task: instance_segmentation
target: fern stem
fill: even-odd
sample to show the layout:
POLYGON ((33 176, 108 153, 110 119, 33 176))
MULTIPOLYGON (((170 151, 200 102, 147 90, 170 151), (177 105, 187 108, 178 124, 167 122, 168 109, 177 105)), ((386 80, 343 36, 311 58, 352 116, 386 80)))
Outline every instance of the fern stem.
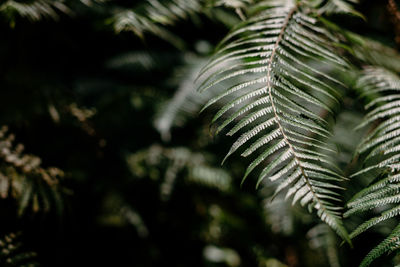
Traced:
POLYGON ((268 92, 275 119, 276 122, 281 133, 283 138, 288 146, 293 156, 296 163, 301 171, 302 175, 305 179, 307 186, 314 197, 315 200, 318 204, 321 209, 329 216, 329 213, 325 206, 316 193, 311 184, 309 178, 304 169, 299 158, 296 153, 295 149, 289 140, 286 134, 280 121, 280 118, 273 100, 272 91, 271 76, 271 72, 272 66, 276 52, 282 39, 289 24, 291 19, 297 10, 298 10, 299 4, 297 4, 292 8, 291 8, 284 22, 278 37, 275 43, 271 53, 267 68, 267 82, 268 92))

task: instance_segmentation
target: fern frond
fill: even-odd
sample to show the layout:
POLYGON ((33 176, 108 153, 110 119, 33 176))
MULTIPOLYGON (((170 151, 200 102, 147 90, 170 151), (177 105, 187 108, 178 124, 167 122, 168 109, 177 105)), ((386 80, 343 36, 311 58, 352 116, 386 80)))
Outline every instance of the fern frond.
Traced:
POLYGON ((184 19, 188 19, 202 8, 202 1, 196 0, 184 0, 164 1, 164 2, 157 0, 149 0, 147 5, 143 7, 144 11, 142 12, 152 21, 164 25, 173 25, 177 20, 184 19))
POLYGON ((271 229, 274 233, 279 233, 288 236, 292 234, 294 230, 295 221, 297 218, 293 215, 295 214, 294 209, 297 208, 292 206, 281 196, 275 198, 272 203, 269 198, 264 199, 263 204, 265 211, 266 222, 270 225, 271 229))
POLYGON ((331 182, 344 179, 336 170, 324 163, 329 162, 326 155, 316 150, 326 145, 321 145, 321 141, 330 136, 324 116, 318 114, 332 113, 332 108, 338 101, 343 83, 328 72, 320 71, 325 68, 338 71, 348 68, 348 64, 330 44, 336 40, 301 6, 292 1, 264 2, 264 10, 255 14, 229 34, 222 42, 216 55, 204 69, 200 77, 206 77, 198 90, 204 91, 223 82, 231 84, 226 91, 212 98, 206 107, 234 94, 240 94, 220 109, 212 121, 220 121, 219 132, 229 125, 233 125, 227 135, 232 135, 243 129, 247 129, 234 143, 228 153, 227 157, 242 148, 246 149, 242 156, 249 156, 261 151, 248 167, 243 180, 257 167, 266 164, 259 177, 257 186, 266 178, 275 181, 281 181, 278 191, 288 188, 287 197, 293 197, 293 204, 299 201, 302 206, 307 205, 316 209, 319 217, 330 226, 345 240, 349 239, 341 221, 340 207, 335 203, 338 199, 331 182), (314 61, 321 65, 318 69, 308 62, 314 61), (210 68, 219 67, 219 71, 209 73, 210 68))
POLYGON ((386 253, 389 253, 400 248, 400 224, 399 224, 388 237, 384 239, 381 243, 371 250, 363 260, 360 265, 360 267, 365 267, 370 266, 371 263, 376 259, 386 253))
POLYGON ((187 55, 187 61, 183 67, 178 70, 176 77, 179 78, 179 85, 173 97, 167 101, 157 113, 154 121, 154 125, 161 135, 162 139, 165 141, 169 141, 171 137, 171 133, 170 132, 173 126, 182 125, 185 121, 186 118, 198 113, 203 105, 205 104, 211 95, 211 91, 209 94, 201 94, 195 90, 195 80, 199 71, 200 71, 201 67, 205 62, 203 59, 187 55))
POLYGON ((162 180, 160 187, 160 196, 164 201, 168 200, 173 191, 176 182, 180 174, 185 173, 184 178, 187 182, 204 186, 210 188, 216 189, 222 192, 227 192, 231 190, 231 177, 228 172, 220 168, 214 167, 209 165, 206 159, 207 154, 197 152, 193 152, 186 148, 181 147, 173 148, 165 148, 158 145, 154 145, 149 148, 135 153, 128 156, 127 161, 132 173, 137 177, 142 177, 148 174, 150 178, 162 180), (162 165, 167 168, 159 169, 162 165))
POLYGON ((338 253, 336 236, 332 230, 324 224, 320 224, 315 226, 307 232, 307 236, 309 239, 310 247, 314 249, 324 250, 323 251, 326 256, 329 266, 334 267, 340 267, 339 253, 338 253))
POLYGON ((252 0, 218 0, 214 5, 215 7, 222 6, 223 6, 234 9, 237 15, 243 20, 245 20, 246 17, 244 13, 245 13, 244 10, 248 7, 246 6, 252 3, 252 0))
POLYGON ((130 10, 125 10, 115 14, 113 19, 114 21, 114 28, 116 32, 128 31, 132 31, 133 33, 143 39, 145 32, 149 32, 165 40, 173 45, 178 48, 183 48, 184 44, 183 40, 166 29, 162 27, 157 24, 152 22, 147 18, 130 10))
MULTIPOLYGON (((400 215, 400 177, 399 173, 400 159, 398 152, 400 143, 400 103, 398 99, 400 91, 400 78, 394 73, 379 67, 366 67, 359 79, 357 87, 361 90, 361 94, 367 101, 366 107, 369 111, 360 127, 368 125, 373 125, 374 127, 362 141, 358 148, 358 153, 366 155, 364 167, 352 176, 359 176, 371 173, 371 174, 380 177, 377 181, 365 188, 353 197, 348 203, 349 210, 345 214, 346 217, 374 209, 379 209, 382 213, 370 219, 369 219, 358 226, 349 236, 353 238, 363 233, 372 227, 378 224, 400 215)), ((386 252, 398 248, 394 240, 399 238, 400 227, 397 227, 392 234, 370 252, 363 261, 360 266, 368 266, 372 261, 386 252)))
POLYGON ((113 19, 114 23, 115 32, 127 31, 131 31, 143 39, 145 31, 157 36, 169 42, 179 48, 183 48, 184 44, 183 40, 166 29, 165 26, 169 26, 174 24, 180 20, 186 20, 190 18, 195 18, 197 13, 199 13, 205 7, 201 0, 179 0, 162 2, 158 0, 150 0, 148 3, 133 10, 123 10, 116 12, 113 19))
POLYGON ((143 72, 155 71, 159 71, 167 69, 170 65, 171 61, 175 63, 176 61, 181 59, 178 55, 170 52, 169 53, 139 50, 139 51, 124 53, 118 55, 114 57, 106 63, 107 68, 120 71, 127 71, 143 74, 143 72))
POLYGON ((370 151, 367 159, 374 156, 381 154, 389 156, 377 164, 369 167, 386 168, 397 162, 397 155, 394 153, 398 144, 397 138, 400 137, 400 125, 396 122, 400 121, 400 101, 396 100, 400 97, 400 78, 394 73, 382 68, 376 67, 367 67, 358 82, 358 86, 362 91, 361 96, 365 97, 368 103, 365 108, 371 110, 366 116, 363 123, 358 127, 363 127, 372 123, 378 123, 377 127, 366 136, 359 146, 358 152, 363 153, 370 151))
POLYGON ((316 2, 319 4, 318 11, 321 14, 339 14, 341 13, 348 14, 359 17, 365 19, 365 17, 359 12, 354 8, 354 4, 358 4, 360 2, 357 0, 330 0, 326 1, 320 0, 318 0, 314 2, 316 2))
POLYGON ((0 240, 0 265, 6 267, 37 267, 41 265, 36 261, 36 253, 32 252, 24 251, 23 245, 20 240, 21 233, 14 234, 16 233, 10 233, 0 240))
POLYGON ((142 238, 146 238, 149 234, 149 230, 142 217, 135 209, 116 192, 111 192, 103 199, 103 211, 99 218, 102 224, 113 226, 124 226, 128 224, 132 225, 136 230, 138 235, 142 238))
POLYGON ((0 5, 0 12, 4 14, 12 19, 16 15, 27 18, 32 21, 38 21, 44 18, 49 18, 57 20, 59 17, 59 12, 69 14, 72 12, 62 0, 58 1, 47 0, 21 1, 7 0, 6 2, 0 5))
POLYGON ((375 66, 380 66, 393 71, 398 72, 400 71, 400 55, 397 50, 390 47, 376 40, 362 36, 352 32, 346 31, 342 29, 337 29, 343 33, 348 41, 354 56, 367 64, 375 66))
POLYGON ((41 158, 27 154, 23 154, 23 146, 20 144, 16 146, 13 145, 14 136, 7 133, 7 127, 3 127, 0 131, 0 198, 14 197, 18 202, 19 206, 18 214, 22 215, 30 205, 34 213, 40 210, 47 212, 52 208, 60 214, 62 212, 63 200, 61 196, 61 188, 59 184, 59 179, 65 175, 59 168, 45 168, 41 167, 41 158))

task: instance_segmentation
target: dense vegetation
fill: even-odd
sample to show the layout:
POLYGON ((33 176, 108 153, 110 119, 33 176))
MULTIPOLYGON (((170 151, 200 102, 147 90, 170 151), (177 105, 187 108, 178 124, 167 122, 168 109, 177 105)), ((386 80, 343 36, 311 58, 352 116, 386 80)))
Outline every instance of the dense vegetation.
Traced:
POLYGON ((185 0, 112 1, 88 0, 0 0, 0 18, 3 37, 0 46, 0 208, 0 266, 334 266, 400 266, 400 226, 397 218, 400 213, 400 53, 400 13, 396 1, 315 0, 185 0))

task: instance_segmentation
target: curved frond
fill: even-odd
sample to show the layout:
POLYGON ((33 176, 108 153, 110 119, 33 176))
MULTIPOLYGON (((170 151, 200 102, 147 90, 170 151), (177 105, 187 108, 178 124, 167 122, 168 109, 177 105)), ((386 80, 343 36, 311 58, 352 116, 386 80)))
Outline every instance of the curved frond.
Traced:
POLYGON ((151 33, 169 42, 178 48, 182 48, 184 45, 183 40, 166 29, 165 26, 173 25, 178 21, 196 17, 196 13, 200 12, 204 7, 202 1, 198 0, 179 0, 162 2, 158 0, 150 0, 147 4, 138 7, 132 10, 125 10, 117 11, 114 16, 114 27, 117 32, 126 31, 132 31, 138 36, 142 38, 145 32, 151 33))
MULTIPOLYGON (((361 95, 367 99, 367 103, 366 107, 369 111, 360 127, 373 124, 373 128, 369 133, 362 141, 358 148, 358 153, 366 156, 364 168, 357 172, 353 176, 362 176, 370 173, 381 178, 355 195, 348 203, 349 210, 345 214, 346 217, 356 214, 375 209, 380 209, 380 214, 360 224, 349 236, 353 238, 363 233, 372 227, 380 223, 400 215, 400 174, 399 176, 400 162, 399 150, 400 142, 400 104, 399 100, 400 94, 400 77, 393 73, 385 69, 376 67, 367 67, 364 71, 358 82, 358 87, 361 91, 361 95)), ((392 241, 399 238, 399 227, 397 227, 390 236, 372 250, 366 257, 361 264, 361 266, 368 266, 373 260, 387 252, 399 248, 392 241)))
POLYGON ((338 72, 348 68, 348 64, 331 45, 336 39, 319 24, 317 19, 307 14, 304 8, 293 1, 264 2, 264 10, 254 15, 231 32, 222 42, 217 53, 200 75, 204 78, 199 90, 204 91, 221 83, 231 83, 225 91, 211 99, 207 107, 226 98, 234 98, 219 110, 212 121, 220 121, 218 132, 232 125, 228 135, 233 135, 240 131, 246 130, 236 139, 226 157, 240 150, 245 150, 241 156, 257 155, 248 167, 243 180, 257 167, 264 166, 258 179, 257 186, 266 178, 280 182, 277 192, 288 188, 287 197, 293 197, 293 203, 299 202, 303 206, 307 205, 310 209, 315 208, 319 217, 330 226, 345 240, 350 241, 341 221, 341 207, 336 203, 340 197, 333 184, 344 179, 334 167, 329 166, 325 149, 329 150, 323 141, 332 134, 324 117, 332 113, 332 107, 338 103, 341 96, 340 91, 345 85, 329 72, 338 72), (210 72, 210 68, 218 68, 218 71, 210 72), (318 62, 318 68, 311 63, 318 62))

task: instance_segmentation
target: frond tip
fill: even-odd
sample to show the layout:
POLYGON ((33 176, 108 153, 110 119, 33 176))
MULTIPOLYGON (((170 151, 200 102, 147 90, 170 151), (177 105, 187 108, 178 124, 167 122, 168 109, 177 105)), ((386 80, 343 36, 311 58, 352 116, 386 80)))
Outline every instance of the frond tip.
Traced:
POLYGON ((272 4, 261 12, 251 17, 227 36, 220 46, 219 50, 211 61, 204 69, 201 75, 206 76, 199 90, 203 91, 222 83, 230 85, 225 91, 211 99, 206 107, 229 97, 234 98, 218 111, 212 122, 221 121, 218 131, 223 131, 229 124, 234 124, 227 135, 233 135, 241 130, 246 129, 236 140, 228 153, 227 157, 242 148, 246 149, 241 156, 248 157, 265 148, 247 168, 244 179, 258 166, 265 164, 257 182, 257 186, 267 177, 272 181, 282 181, 275 193, 288 188, 287 197, 293 197, 293 204, 299 201, 302 206, 308 205, 309 209, 315 208, 319 217, 336 231, 343 239, 350 242, 341 220, 341 207, 333 203, 340 200, 335 183, 344 179, 331 165, 325 152, 330 151, 322 140, 330 136, 327 123, 321 114, 332 114, 331 104, 336 104, 340 95, 338 88, 344 88, 343 84, 327 72, 319 71, 326 68, 332 71, 340 71, 349 67, 347 62, 337 55, 336 50, 330 45, 336 39, 319 25, 317 19, 308 14, 297 4, 291 1, 283 1, 278 4, 272 4), (208 75, 211 69, 218 66, 219 70, 208 75), (318 62, 320 67, 316 69, 310 62, 318 62))

